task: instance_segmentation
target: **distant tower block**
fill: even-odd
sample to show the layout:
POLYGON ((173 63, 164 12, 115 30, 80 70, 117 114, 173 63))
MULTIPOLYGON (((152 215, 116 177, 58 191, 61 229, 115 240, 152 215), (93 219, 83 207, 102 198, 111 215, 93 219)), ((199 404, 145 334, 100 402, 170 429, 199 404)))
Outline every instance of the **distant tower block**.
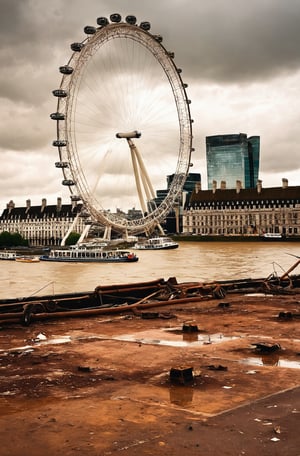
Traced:
POLYGON ((214 182, 215 180, 222 189, 235 189, 237 180, 241 182, 241 187, 246 189, 255 188, 258 179, 260 155, 260 136, 254 136, 248 137, 243 133, 231 134, 210 136, 206 137, 206 153, 207 169, 208 189, 214 189, 214 182), (226 181, 226 187, 223 185, 226 181))

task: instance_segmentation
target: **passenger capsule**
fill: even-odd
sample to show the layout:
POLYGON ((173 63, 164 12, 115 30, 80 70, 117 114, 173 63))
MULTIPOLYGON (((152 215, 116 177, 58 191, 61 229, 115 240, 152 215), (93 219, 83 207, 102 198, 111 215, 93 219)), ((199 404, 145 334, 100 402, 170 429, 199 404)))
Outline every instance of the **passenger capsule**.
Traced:
POLYGON ((182 69, 181 68, 177 68, 177 73, 180 74, 182 73, 182 69))
POLYGON ((57 97, 64 98, 62 97, 67 97, 68 94, 67 91, 66 91, 62 89, 56 89, 52 91, 53 95, 57 97))
POLYGON ((153 35, 153 38, 160 43, 163 41, 163 37, 160 35, 153 35))
POLYGON ((81 198, 77 195, 71 195, 70 197, 71 201, 76 202, 81 200, 81 198))
POLYGON ((101 17, 97 18, 97 24, 102 27, 108 25, 109 21, 108 20, 106 17, 101 17))
POLYGON ((64 120, 65 118, 64 114, 59 112, 54 112, 56 113, 51 113, 50 116, 51 119, 54 120, 64 120))
POLYGON ((67 145, 67 141, 65 140, 54 140, 52 144, 53 144, 54 147, 65 147, 67 145))
POLYGON ((116 13, 111 15, 110 14, 110 18, 111 22, 119 23, 121 20, 122 19, 120 14, 116 13))
POLYGON ((85 26, 84 29, 84 33, 89 34, 87 35, 92 35, 96 33, 96 28, 93 26, 85 26))
POLYGON ((175 56, 174 52, 168 52, 168 56, 173 59, 174 59, 175 56))
POLYGON ((126 19, 125 19, 128 24, 135 25, 136 23, 136 17, 132 15, 130 15, 126 16, 126 19))
POLYGON ((71 186, 75 185, 75 182, 73 180, 65 179, 62 181, 62 185, 67 186, 71 186))
POLYGON ((151 27, 151 24, 148 22, 145 21, 140 23, 140 28, 141 28, 146 31, 149 31, 151 27))
POLYGON ((55 165, 56 168, 60 168, 60 169, 64 168, 68 168, 69 167, 69 163, 67 162, 56 162, 55 165))
POLYGON ((59 69, 60 73, 68 75, 73 73, 73 68, 67 65, 63 65, 65 66, 60 66, 59 69))
POLYGON ((83 49, 84 45, 83 43, 79 42, 75 42, 70 45, 72 51, 76 52, 80 52, 83 49))
POLYGON ((184 88, 188 88, 188 84, 186 83, 184 83, 183 86, 184 88))

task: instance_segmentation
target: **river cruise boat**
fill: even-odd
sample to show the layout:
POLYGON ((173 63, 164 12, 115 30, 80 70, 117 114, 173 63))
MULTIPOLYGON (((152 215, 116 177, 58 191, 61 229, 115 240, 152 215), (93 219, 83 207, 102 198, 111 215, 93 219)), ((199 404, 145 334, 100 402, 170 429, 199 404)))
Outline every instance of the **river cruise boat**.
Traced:
POLYGON ((49 254, 43 255, 39 258, 41 261, 64 262, 72 262, 93 263, 104 262, 115 263, 134 262, 138 261, 138 257, 133 253, 127 250, 116 249, 114 250, 107 250, 101 247, 93 245, 90 246, 86 245, 78 246, 76 245, 69 248, 61 249, 57 249, 51 250, 49 254))
POLYGON ((179 247, 179 244, 168 237, 153 237, 155 238, 151 238, 144 240, 146 241, 141 241, 135 244, 134 249, 141 250, 156 250, 171 249, 175 249, 179 247))
POLYGON ((0 251, 0 260, 10 260, 15 261, 17 256, 16 252, 12 251, 8 251, 4 250, 5 251, 0 251))

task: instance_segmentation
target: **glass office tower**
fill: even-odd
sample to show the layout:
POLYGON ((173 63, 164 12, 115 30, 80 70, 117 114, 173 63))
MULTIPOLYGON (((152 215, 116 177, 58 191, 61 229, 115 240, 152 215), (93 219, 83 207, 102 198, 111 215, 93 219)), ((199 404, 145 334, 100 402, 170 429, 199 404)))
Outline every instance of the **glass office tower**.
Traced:
MULTIPOLYGON (((195 184, 201 183, 201 174, 199 173, 189 173, 186 178, 186 180, 183 187, 183 193, 187 193, 186 197, 189 197, 195 188, 195 184)), ((156 191, 156 197, 154 200, 156 206, 158 206, 162 203, 165 198, 166 198, 175 175, 173 174, 167 176, 167 188, 165 189, 161 189, 156 191)), ((152 211, 153 209, 155 206, 153 206, 152 211)))
MULTIPOLYGON (((183 191, 186 192, 191 193, 195 189, 195 185, 198 183, 201 183, 201 174, 199 173, 189 173, 187 176, 183 187, 183 191)), ((167 176, 167 184, 168 190, 174 178, 174 174, 167 176)))
POLYGON ((217 186, 220 187, 220 181, 226 181, 226 188, 236 188, 236 180, 241 180, 243 188, 255 188, 258 179, 260 147, 260 136, 254 136, 247 138, 247 134, 241 133, 240 134, 220 135, 206 137, 206 148, 207 170, 208 189, 212 189, 212 182, 217 180, 217 186))

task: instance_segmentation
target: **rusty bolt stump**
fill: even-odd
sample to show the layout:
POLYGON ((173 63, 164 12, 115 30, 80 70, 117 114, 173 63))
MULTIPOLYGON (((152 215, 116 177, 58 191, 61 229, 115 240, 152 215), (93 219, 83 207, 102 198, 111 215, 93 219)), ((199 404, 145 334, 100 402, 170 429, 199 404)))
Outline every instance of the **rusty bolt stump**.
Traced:
POLYGON ((185 333, 192 333, 199 332, 199 330, 197 324, 193 321, 188 321, 184 323, 182 327, 182 331, 185 333))
POLYGON ((180 367, 178 368, 171 368, 170 373, 170 380, 172 383, 185 385, 190 383, 193 382, 194 378, 193 373, 193 367, 180 367))

